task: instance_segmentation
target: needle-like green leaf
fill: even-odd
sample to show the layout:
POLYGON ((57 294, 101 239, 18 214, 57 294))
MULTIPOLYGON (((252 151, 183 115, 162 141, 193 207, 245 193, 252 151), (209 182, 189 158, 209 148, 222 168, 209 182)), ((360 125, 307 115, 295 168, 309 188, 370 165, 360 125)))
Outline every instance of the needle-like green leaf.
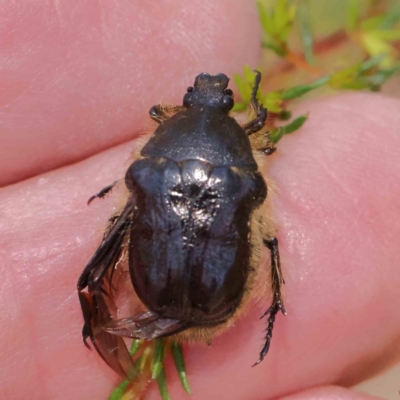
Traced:
POLYGON ((144 340, 134 339, 131 344, 129 352, 132 357, 135 355, 140 348, 144 342, 144 340))
POLYGON ((298 11, 299 18, 304 52, 304 56, 307 62, 311 65, 315 64, 314 52, 313 47, 313 38, 310 23, 308 12, 308 4, 306 5, 303 1, 300 5, 298 11))
POLYGON ((273 31, 271 29, 272 25, 270 16, 267 14, 266 10, 262 4, 258 2, 257 3, 257 7, 261 24, 261 25, 265 32, 266 33, 271 36, 273 35, 273 31))
POLYGON ((171 347, 171 349, 176 368, 178 372, 181 384, 185 391, 190 395, 191 395, 191 390, 188 381, 186 371, 183 354, 182 349, 179 343, 173 341, 171 347))
POLYGON ((242 76, 238 74, 234 74, 234 80, 240 94, 241 99, 243 103, 247 104, 250 102, 251 94, 251 88, 250 86, 242 76))
POLYGON ((281 97, 283 100, 287 100, 297 98, 312 90, 324 85, 325 84, 329 81, 329 77, 324 77, 312 83, 308 84, 295 86, 291 88, 290 88, 283 92, 281 97))
POLYGON ((266 107, 269 112, 280 113, 282 110, 282 106, 283 102, 280 91, 276 91, 274 92, 270 92, 267 94, 262 102, 265 108, 266 107))
POLYGON ((385 19, 385 15, 377 15, 379 16, 372 17, 365 20, 360 24, 360 30, 366 32, 366 31, 375 30, 379 28, 379 27, 385 19))
POLYGON ((400 66, 396 66, 396 67, 390 69, 382 70, 378 72, 374 75, 367 77, 366 79, 373 87, 377 87, 378 88, 389 79, 393 76, 399 74, 400 72, 400 66))
POLYGON ((380 54, 378 55, 370 58, 364 62, 360 64, 359 70, 359 74, 363 74, 364 73, 372 68, 377 67, 380 63, 381 61, 384 57, 384 55, 380 54))
POLYGON ((384 17, 382 21, 380 23, 378 27, 381 29, 389 29, 391 28, 399 22, 400 18, 400 4, 396 4, 387 13, 383 15, 384 17))
POLYGON ((390 42, 393 41, 399 41, 400 39, 400 30, 390 29, 392 30, 380 30, 370 31, 369 34, 374 36, 376 38, 390 42))
MULTIPOLYGON (((113 391, 109 397, 108 400, 121 400, 128 387, 130 383, 128 379, 124 379, 113 391)), ((145 341, 141 340, 134 339, 131 344, 131 346, 129 352, 131 356, 134 356, 140 348, 144 342, 145 341)), ((139 357, 135 364, 140 369, 141 358, 139 357)))
POLYGON ((284 135, 292 133, 297 130, 304 124, 308 117, 307 115, 303 115, 301 116, 300 116, 294 120, 289 124, 288 125, 275 128, 269 133, 269 137, 270 139, 273 143, 277 143, 284 135))
POLYGON ((289 120, 290 119, 292 115, 291 111, 287 110, 284 110, 279 113, 278 118, 283 121, 289 120))
POLYGON ((284 132, 284 134, 289 134, 294 132, 299 129, 304 124, 308 117, 307 115, 303 115, 298 117, 294 120, 288 125, 284 127, 283 126, 284 132))
POLYGON ((357 26, 359 14, 359 9, 360 5, 359 4, 359 0, 350 0, 348 4, 347 13, 347 30, 351 32, 355 30, 357 26))
POLYGON ((167 383, 165 371, 163 364, 161 362, 161 367, 158 373, 157 379, 157 382, 159 390, 162 400, 172 400, 169 394, 167 387, 167 383))
POLYGON ((124 379, 113 391, 109 397, 108 400, 121 400, 124 394, 130 383, 127 379, 124 379))
POLYGON ((270 49, 280 56, 285 56, 287 52, 287 42, 289 34, 292 30, 296 12, 296 8, 292 1, 288 0, 277 0, 271 4, 272 6, 267 9, 262 3, 258 2, 257 5, 261 24, 265 34, 269 40, 263 41, 262 46, 270 49))
POLYGON ((163 367, 164 351, 164 343, 162 339, 156 339, 155 342, 155 346, 152 365, 152 379, 157 379, 158 376, 163 367))
POLYGON ((273 51, 280 57, 284 57, 286 54, 286 50, 283 46, 279 46, 272 43, 271 42, 263 41, 262 43, 262 47, 267 48, 273 51))

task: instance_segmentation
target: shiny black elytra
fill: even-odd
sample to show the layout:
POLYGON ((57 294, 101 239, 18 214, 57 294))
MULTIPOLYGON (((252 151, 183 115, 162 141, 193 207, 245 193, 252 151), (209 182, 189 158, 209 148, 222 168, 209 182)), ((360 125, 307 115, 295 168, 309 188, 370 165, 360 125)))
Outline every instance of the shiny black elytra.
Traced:
MULTIPOLYGON (((197 76, 193 87, 188 88, 183 100, 183 106, 170 107, 157 105, 151 108, 149 116, 160 124, 141 152, 141 158, 132 163, 126 173, 125 182, 130 194, 123 211, 112 219, 102 242, 79 278, 77 286, 84 319, 83 336, 85 344, 88 337, 104 360, 119 374, 133 378, 137 372, 122 337, 150 340, 175 334, 190 328, 218 326, 232 317, 240 305, 249 275, 251 250, 249 222, 253 213, 266 199, 267 188, 254 159, 249 136, 263 129, 268 111, 255 99, 261 76, 257 71, 251 102, 256 118, 242 127, 228 114, 234 104, 232 91, 227 88, 229 80, 223 73, 214 76, 204 73, 197 76), (120 319, 114 319, 116 306, 110 293, 112 274, 126 246, 128 246, 130 276, 136 293, 148 311, 120 319)), ((263 360, 269 348, 275 316, 280 310, 285 314, 281 292, 282 280, 277 239, 273 237, 263 237, 263 243, 271 250, 272 304, 264 315, 269 315, 265 344, 256 365, 263 360)), ((275 150, 265 133, 265 147, 259 150, 268 156, 275 150)), ((103 197, 113 188, 115 182, 90 198, 103 197)))

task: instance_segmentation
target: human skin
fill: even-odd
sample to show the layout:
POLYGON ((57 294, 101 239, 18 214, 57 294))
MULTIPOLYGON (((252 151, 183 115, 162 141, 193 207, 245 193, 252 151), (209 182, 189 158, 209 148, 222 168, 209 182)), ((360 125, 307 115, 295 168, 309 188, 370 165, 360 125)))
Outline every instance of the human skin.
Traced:
MULTIPOLYGON (((130 153, 140 145, 135 138, 151 125, 146 110, 161 100, 177 104, 198 71, 224 72, 231 76, 246 63, 256 66, 259 56, 257 19, 252 2, 241 1, 233 11, 227 2, 212 2, 212 11, 203 2, 168 2, 168 7, 146 8, 146 2, 75 3, 58 1, 53 6, 4 3, 2 11, 11 25, 0 32, 3 53, 13 66, 3 77, 0 181, 8 185, 0 190, 0 264, 1 272, 0 399, 106 399, 119 379, 94 352, 88 351, 81 342, 82 318, 76 292, 76 279, 98 245, 107 219, 120 203, 118 190, 87 208, 86 199, 106 185, 123 176, 130 159, 130 153), (160 37, 157 31, 164 20, 169 20, 160 37)), ((197 399, 264 400, 292 394, 284 399, 366 399, 371 397, 330 385, 352 385, 399 360, 400 286, 398 239, 400 235, 400 164, 398 160, 400 114, 400 100, 377 94, 359 93, 338 95, 301 104, 295 111, 295 115, 310 111, 310 118, 301 130, 279 142, 279 151, 269 158, 268 174, 278 187, 272 201, 283 260, 287 316, 278 315, 270 352, 261 364, 251 369, 260 351, 266 321, 258 319, 269 304, 270 298, 261 299, 242 320, 213 341, 211 348, 200 344, 184 348, 191 389, 197 399)), ((185 398, 172 365, 167 361, 169 388, 173 399, 185 398)), ((160 398, 154 385, 147 394, 149 399, 160 398)))

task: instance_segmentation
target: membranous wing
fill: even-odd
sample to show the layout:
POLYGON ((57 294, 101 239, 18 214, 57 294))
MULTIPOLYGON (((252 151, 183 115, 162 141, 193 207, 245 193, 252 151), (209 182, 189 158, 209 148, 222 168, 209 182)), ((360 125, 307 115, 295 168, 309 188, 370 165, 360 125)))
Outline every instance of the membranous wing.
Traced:
POLYGON ((121 214, 113 219, 112 224, 106 233, 100 245, 84 270, 78 281, 78 292, 84 318, 83 337, 85 344, 89 347, 86 340, 89 337, 97 351, 107 364, 119 374, 127 377, 131 380, 137 376, 138 372, 122 337, 113 335, 103 328, 116 317, 117 308, 111 293, 111 280, 114 269, 121 256, 132 221, 134 199, 130 198, 127 202, 121 214), (87 293, 83 290, 87 288, 87 293))

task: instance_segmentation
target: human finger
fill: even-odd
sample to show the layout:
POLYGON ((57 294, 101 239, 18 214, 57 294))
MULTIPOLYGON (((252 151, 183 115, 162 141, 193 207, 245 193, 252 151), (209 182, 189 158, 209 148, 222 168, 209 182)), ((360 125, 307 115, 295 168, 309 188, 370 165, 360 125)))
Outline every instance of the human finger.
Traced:
MULTIPOLYGON (((285 297, 288 316, 277 318, 270 354, 258 367, 251 368, 260 350, 265 322, 258 318, 268 305, 268 299, 262 300, 242 319, 213 342, 211 348, 198 344, 186 349, 185 357, 192 390, 201 398, 259 399, 270 398, 314 386, 332 383, 351 384, 388 365, 398 356, 396 349, 400 328, 398 310, 397 238, 400 232, 399 222, 393 217, 399 209, 400 190, 398 180, 397 145, 398 101, 374 95, 360 94, 305 104, 298 111, 312 110, 310 120, 293 138, 281 141, 279 152, 271 162, 270 173, 279 189, 274 202, 286 282, 285 297), (383 137, 379 149, 380 158, 376 156, 376 137, 383 137)), ((6 372, 1 387, 6 396, 23 399, 32 393, 38 393, 38 398, 105 398, 118 379, 96 355, 83 347, 80 335, 82 320, 75 289, 76 279, 101 238, 102 228, 113 210, 119 191, 87 208, 84 201, 100 188, 122 176, 129 163, 129 153, 134 145, 128 144, 107 151, 84 161, 29 180, 2 190, 0 202, 4 216, 1 227, 2 259, 2 325, 9 328, 3 332, 1 368, 6 372)), ((182 392, 172 367, 168 367, 171 395, 181 399, 182 392)), ((159 397, 155 387, 148 398, 159 397)))
POLYGON ((325 386, 307 390, 294 394, 280 398, 280 400, 369 400, 378 399, 374 396, 371 396, 364 393, 358 392, 340 387, 336 386, 325 386))
POLYGON ((3 28, 0 32, 0 47, 3 53, 2 88, 0 96, 1 130, 0 165, 0 185, 12 183, 58 167, 78 161, 107 148, 135 137, 144 129, 148 109, 157 102, 182 103, 181 93, 193 82, 193 77, 202 72, 233 74, 241 69, 244 63, 256 64, 260 53, 258 19, 254 3, 246 0, 237 0, 233 8, 230 1, 198 0, 189 2, 178 0, 157 3, 126 1, 79 1, 64 0, 55 2, 5 2, 2 11, 3 28))

